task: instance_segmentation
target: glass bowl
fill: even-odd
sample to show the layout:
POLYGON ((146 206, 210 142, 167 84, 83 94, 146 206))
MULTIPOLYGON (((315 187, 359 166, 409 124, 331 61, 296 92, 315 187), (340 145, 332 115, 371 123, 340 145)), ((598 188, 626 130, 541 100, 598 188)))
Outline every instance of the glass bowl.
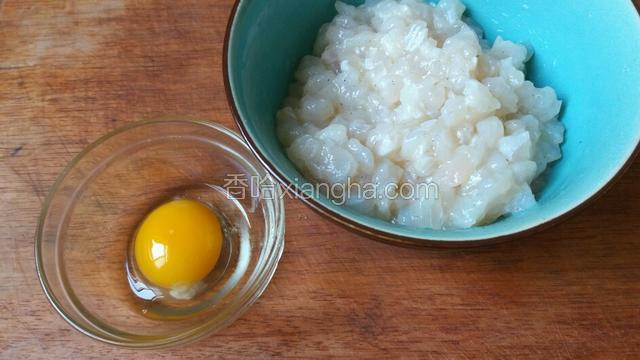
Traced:
POLYGON ((35 245, 36 267, 44 293, 57 312, 71 325, 84 334, 107 343, 131 348, 155 348, 187 342, 221 329, 235 320, 254 303, 265 289, 274 273, 284 247, 284 212, 282 191, 259 164, 241 138, 222 126, 195 120, 167 119, 135 123, 109 134, 87 148, 68 165, 53 186, 44 205, 38 226, 35 245), (175 198, 193 198, 211 206, 223 215, 223 224, 233 230, 225 235, 221 257, 211 274, 212 286, 191 301, 177 305, 169 301, 147 298, 132 276, 127 258, 133 236, 139 224, 153 207, 175 198))

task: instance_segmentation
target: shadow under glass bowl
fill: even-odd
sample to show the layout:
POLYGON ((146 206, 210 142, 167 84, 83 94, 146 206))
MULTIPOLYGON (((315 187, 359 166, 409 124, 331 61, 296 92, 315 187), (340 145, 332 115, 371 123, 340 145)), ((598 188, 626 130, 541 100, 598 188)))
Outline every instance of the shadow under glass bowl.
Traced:
MULTIPOLYGON (((336 13, 334 0, 317 0, 313 1, 279 0, 261 1, 239 0, 231 14, 225 45, 224 69, 229 102, 241 132, 260 161, 278 180, 297 193, 315 210, 338 223, 376 239, 406 245, 453 247, 482 245, 506 240, 542 229, 562 219, 603 191, 616 175, 626 168, 634 157, 640 140, 640 19, 632 2, 628 0, 604 1, 568 1, 540 0, 534 1, 464 0, 468 15, 484 29, 486 38, 491 42, 498 36, 527 45, 536 52, 527 69, 527 77, 538 86, 553 86, 564 103, 561 119, 566 128, 566 138, 562 146, 563 158, 552 165, 545 187, 537 195, 538 204, 531 209, 502 218, 492 224, 461 230, 436 230, 405 227, 361 214, 346 207, 335 204, 325 197, 317 197, 304 191, 305 178, 288 159, 276 136, 275 114, 281 106, 296 67, 303 56, 311 53, 316 35, 321 25, 330 21, 336 13)), ((344 2, 355 5, 364 1, 349 0, 344 2)))
POLYGON ((35 245, 36 266, 43 289, 49 301, 63 318, 76 329, 93 338, 115 345, 137 348, 155 348, 187 342, 221 329, 235 320, 254 303, 265 289, 274 273, 284 247, 284 209, 279 187, 259 164, 241 138, 222 126, 200 121, 172 119, 134 123, 113 132, 91 145, 71 162, 59 177, 50 192, 40 218, 35 245), (144 316, 148 305, 135 296, 128 281, 125 263, 131 239, 138 225, 153 207, 177 197, 189 197, 209 203, 220 211, 230 214, 239 225, 236 237, 225 238, 225 261, 216 274, 215 287, 189 315, 174 312, 172 320, 144 316), (245 179, 237 188, 233 201, 219 195, 227 188, 230 179, 245 179), (265 188, 276 192, 270 197, 260 196, 265 188))

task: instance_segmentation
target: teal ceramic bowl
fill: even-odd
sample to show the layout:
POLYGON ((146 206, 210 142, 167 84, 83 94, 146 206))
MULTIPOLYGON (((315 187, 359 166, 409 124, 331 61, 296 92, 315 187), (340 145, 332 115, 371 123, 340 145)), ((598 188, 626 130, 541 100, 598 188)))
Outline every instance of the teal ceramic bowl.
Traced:
MULTIPOLYGON (((528 68, 528 77, 538 85, 555 87, 564 104, 561 120, 567 129, 562 158, 550 170, 548 182, 542 191, 537 194, 538 205, 529 210, 505 217, 490 225, 463 230, 433 230, 404 227, 360 214, 345 207, 338 206, 325 198, 305 198, 307 203, 322 214, 350 228, 380 239, 402 244, 441 246, 469 246, 491 243, 530 233, 555 223, 598 195, 631 161, 640 141, 640 18, 631 0, 576 1, 537 0, 533 1, 465 0, 469 15, 482 26, 490 40, 499 36, 531 46, 536 52, 528 68)), ((278 141, 275 130, 275 114, 280 107, 295 69, 303 55, 310 54, 319 27, 332 19, 335 13, 333 0, 242 0, 237 2, 230 19, 225 49, 225 71, 229 100, 242 133, 255 154, 274 176, 299 194, 304 178, 289 160, 278 141)), ((345 1, 357 5, 363 1, 345 1)))

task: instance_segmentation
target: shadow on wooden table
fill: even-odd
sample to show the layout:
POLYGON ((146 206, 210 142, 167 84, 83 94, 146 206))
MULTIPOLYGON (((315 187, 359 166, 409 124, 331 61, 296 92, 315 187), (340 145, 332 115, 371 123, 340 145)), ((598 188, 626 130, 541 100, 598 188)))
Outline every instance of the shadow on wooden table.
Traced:
POLYGON ((640 160, 636 162, 611 190, 589 207, 563 223, 530 237, 489 247, 461 250, 423 250, 392 247, 355 235, 328 221, 320 221, 315 214, 296 201, 288 201, 287 247, 280 267, 270 288, 248 315, 231 328, 229 337, 250 336, 254 344, 278 343, 285 353, 321 354, 328 349, 377 353, 405 349, 440 354, 485 354, 510 356, 540 351, 555 352, 561 348, 564 355, 593 355, 608 348, 631 349, 640 345, 635 329, 639 329, 637 310, 640 306, 640 231, 636 225, 640 215, 640 160), (261 321, 269 321, 269 327, 259 326, 261 321))

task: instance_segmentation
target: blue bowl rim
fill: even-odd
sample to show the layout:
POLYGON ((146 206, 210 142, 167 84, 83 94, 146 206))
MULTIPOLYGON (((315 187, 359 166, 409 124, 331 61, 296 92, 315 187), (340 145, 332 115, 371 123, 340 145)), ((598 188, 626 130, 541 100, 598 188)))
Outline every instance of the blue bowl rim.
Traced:
MULTIPOLYGON (((592 204, 603 195, 626 173, 640 153, 640 138, 636 143, 628 158, 621 164, 616 172, 596 190, 577 205, 564 212, 558 214, 554 217, 525 229, 515 231, 502 235, 491 237, 468 240, 439 240, 422 237, 413 237, 396 234, 376 229, 360 223, 329 208, 313 197, 305 196, 300 189, 287 178, 260 150, 259 146, 252 138, 236 105, 231 85, 229 57, 231 38, 240 5, 251 0, 236 0, 228 18, 223 47, 223 65, 222 69, 227 100, 237 127, 253 154, 267 171, 285 187, 292 190, 296 196, 317 213, 350 230, 377 241, 403 247, 424 248, 467 248, 493 245, 529 236, 561 223, 592 204)), ((632 9, 636 10, 637 18, 640 22, 640 8, 636 6, 633 0, 628 0, 632 9)))

